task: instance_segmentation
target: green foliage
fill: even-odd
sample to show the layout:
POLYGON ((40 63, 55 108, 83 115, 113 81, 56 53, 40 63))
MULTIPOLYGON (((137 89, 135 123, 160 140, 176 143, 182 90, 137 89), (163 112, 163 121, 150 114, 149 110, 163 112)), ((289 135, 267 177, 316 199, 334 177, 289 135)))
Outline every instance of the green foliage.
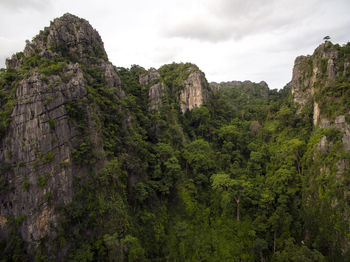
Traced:
POLYGON ((85 165, 94 164, 96 161, 96 157, 92 149, 92 144, 89 142, 82 142, 77 149, 72 150, 73 162, 80 166, 85 165))
POLYGON ((52 133, 55 129, 55 121, 53 119, 49 119, 50 132, 51 131, 52 133))
POLYGON ((186 146, 183 156, 187 162, 188 165, 192 171, 195 178, 198 179, 198 183, 208 182, 208 177, 211 173, 214 167, 214 153, 211 148, 209 143, 203 139, 199 139, 192 142, 186 146), (203 173, 204 177, 201 176, 203 173))
POLYGON ((48 97, 48 99, 47 97, 43 103, 44 106, 48 105, 48 104, 54 100, 54 98, 52 97, 48 97))
POLYGON ((24 190, 28 191, 29 187, 30 187, 30 183, 28 179, 24 179, 24 180, 22 185, 24 190))
POLYGON ((8 238, 7 242, 0 242, 0 248, 1 260, 4 261, 15 261, 13 262, 27 261, 31 258, 29 256, 24 250, 24 242, 21 237, 19 229, 19 227, 25 218, 25 215, 21 216, 19 216, 15 218, 13 217, 9 218, 7 222, 8 224, 8 238))
POLYGON ((49 163, 53 160, 55 156, 53 152, 51 151, 49 152, 44 156, 43 161, 45 163, 49 163))
POLYGON ((47 183, 49 178, 50 178, 50 174, 44 174, 46 175, 39 174, 37 180, 38 178, 38 184, 41 189, 45 189, 43 188, 45 187, 47 183))
POLYGON ((305 245, 299 246, 294 244, 292 239, 289 239, 286 243, 286 247, 281 251, 277 251, 274 255, 272 261, 276 261, 276 262, 280 261, 286 262, 284 261, 293 262, 319 262, 326 261, 324 257, 319 251, 310 249, 306 246, 305 245))
POLYGON ((319 60, 319 67, 322 74, 326 74, 327 70, 328 58, 323 58, 319 60))
MULTIPOLYGON (((73 177, 73 194, 71 203, 53 206, 59 214, 61 223, 57 229, 57 237, 53 243, 43 243, 35 251, 37 261, 44 261, 53 255, 53 250, 63 250, 62 259, 73 261, 342 261, 347 259, 344 249, 350 234, 348 216, 349 154, 343 151, 342 142, 343 132, 333 128, 323 130, 313 127, 313 108, 311 104, 298 113, 291 100, 289 87, 279 91, 271 90, 262 85, 246 82, 240 87, 225 86, 210 94, 210 98, 205 105, 182 114, 180 110, 179 95, 189 74, 200 70, 193 64, 169 64, 159 68, 160 78, 142 87, 139 79, 150 72, 134 64, 131 68, 113 68, 120 78, 124 95, 116 88, 108 85, 101 59, 105 59, 102 47, 98 45, 87 46, 83 54, 69 52, 69 46, 57 43, 49 48, 56 54, 51 59, 35 54, 27 57, 17 54, 24 64, 18 69, 0 70, 0 139, 6 135, 15 101, 15 90, 20 80, 28 76, 32 70, 39 70, 43 81, 52 81, 52 74, 60 76, 52 88, 69 79, 63 73, 70 62, 79 62, 86 81, 87 97, 64 102, 70 126, 78 135, 69 142, 75 147, 71 152, 73 163, 60 162, 60 169, 65 170, 69 167, 76 172, 73 177), (149 87, 160 81, 165 84, 165 95, 158 110, 149 110, 149 87), (327 151, 319 151, 319 142, 325 135, 327 139, 327 151)), ((316 61, 324 78, 315 84, 315 101, 320 105, 321 113, 333 119, 340 114, 345 114, 349 107, 349 70, 345 70, 345 63, 350 57, 349 44, 339 48, 328 42, 326 48, 338 48, 339 58, 334 65, 344 74, 338 74, 335 82, 325 86, 328 59, 316 61)), ((8 261, 27 261, 18 229, 9 232, 9 241, 0 244, 1 257, 8 261)), ((19 179, 24 190, 31 190, 27 177, 12 177, 11 165, 0 163, 0 195, 14 191, 9 184, 10 179, 19 179)), ((38 153, 39 162, 50 163, 55 159, 54 152, 38 153)), ((42 189, 46 188, 51 174, 39 174, 37 184, 42 189)), ((45 190, 44 199, 52 206, 57 192, 45 190)), ((305 67, 307 74, 312 74, 313 61, 309 59, 305 67)), ((46 29, 37 39, 47 44, 48 33, 46 29)), ((49 118, 48 123, 51 131, 55 131, 55 121, 49 118)), ((54 98, 49 97, 43 102, 44 106, 50 105, 54 98)), ((19 161, 14 166, 22 170, 26 163, 19 161)), ((67 31, 81 30, 78 26, 71 25, 67 31)), ((6 153, 8 160, 13 157, 6 153)))
POLYGON ((39 69, 39 73, 43 74, 47 76, 54 75, 56 75, 63 71, 67 66, 65 62, 59 62, 55 64, 50 64, 46 67, 44 67, 43 68, 42 63, 39 69))
POLYGON ((0 138, 3 138, 5 135, 8 127, 11 121, 11 115, 13 108, 16 104, 15 95, 16 87, 21 77, 16 70, 12 69, 8 69, 6 70, 1 70, 0 73, 0 130, 0 138))
POLYGON ((164 83, 170 88, 170 92, 173 94, 178 94, 180 90, 184 88, 183 84, 190 74, 195 71, 199 71, 198 67, 196 65, 189 63, 182 64, 171 63, 173 64, 164 65, 160 68, 158 70, 164 83))

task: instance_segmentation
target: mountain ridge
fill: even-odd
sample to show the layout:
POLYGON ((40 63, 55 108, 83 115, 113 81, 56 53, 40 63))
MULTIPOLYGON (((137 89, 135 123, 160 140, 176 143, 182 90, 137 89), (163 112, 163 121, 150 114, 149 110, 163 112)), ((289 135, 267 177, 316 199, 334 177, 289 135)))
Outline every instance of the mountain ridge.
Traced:
POLYGON ((0 72, 1 97, 0 132, 1 143, 0 154, 0 252, 5 261, 138 261, 157 260, 192 261, 215 260, 286 261, 292 257, 301 261, 330 261, 349 257, 349 220, 348 189, 350 139, 349 82, 350 45, 339 46, 327 41, 316 49, 313 55, 296 58, 291 82, 282 90, 270 90, 265 82, 236 81, 217 83, 208 83, 203 72, 192 63, 170 64, 148 70, 136 65, 129 69, 115 66, 109 62, 100 35, 87 21, 67 13, 54 21, 27 44, 24 50, 6 61, 7 69, 0 72), (327 220, 332 213, 332 221, 327 220))

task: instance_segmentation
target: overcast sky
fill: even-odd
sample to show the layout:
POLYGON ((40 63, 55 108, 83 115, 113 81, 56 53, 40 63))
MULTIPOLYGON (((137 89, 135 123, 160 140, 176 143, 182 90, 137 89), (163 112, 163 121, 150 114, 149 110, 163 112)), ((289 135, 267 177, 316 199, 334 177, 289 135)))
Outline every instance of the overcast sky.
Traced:
POLYGON ((100 33, 110 60, 116 66, 129 67, 133 64, 141 65, 147 69, 151 67, 157 68, 166 63, 179 62, 193 62, 206 74, 208 81, 250 80, 255 82, 266 81, 271 88, 281 88, 290 81, 295 57, 299 55, 312 54, 313 50, 322 42, 324 36, 329 35, 333 43, 346 44, 350 39, 350 0, 147 0, 21 0, 0 0, 0 67, 4 67, 5 59, 15 53, 23 50, 26 38, 30 40, 53 19, 68 12, 86 19, 100 33))

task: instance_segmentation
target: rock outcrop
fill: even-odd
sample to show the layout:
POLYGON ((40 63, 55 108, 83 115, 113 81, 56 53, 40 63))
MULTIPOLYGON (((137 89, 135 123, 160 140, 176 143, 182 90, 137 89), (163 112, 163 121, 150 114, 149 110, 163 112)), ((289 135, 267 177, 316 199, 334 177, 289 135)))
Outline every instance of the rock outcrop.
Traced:
POLYGON ((291 82, 289 83, 294 101, 298 106, 298 112, 300 113, 306 105, 311 103, 313 108, 313 122, 315 126, 319 123, 323 114, 318 96, 325 87, 335 87, 339 82, 341 78, 347 77, 348 73, 349 61, 340 54, 340 45, 334 45, 330 42, 327 41, 319 46, 314 52, 313 55, 304 56, 300 56, 295 59, 292 78, 291 82))
POLYGON ((162 66, 158 71, 152 68, 146 73, 140 75, 139 82, 141 85, 149 88, 149 97, 150 103, 149 110, 159 110, 164 96, 172 96, 179 103, 181 112, 184 113, 189 110, 199 107, 208 100, 209 94, 209 86, 207 81, 203 72, 201 72, 197 66, 188 63, 186 64, 181 63, 177 64, 173 63, 173 64, 162 66), (170 79, 175 76, 178 78, 174 81, 170 81, 167 86, 167 79, 170 79))
MULTIPOLYGON (((121 89, 121 83, 114 66, 108 62, 101 38, 88 22, 70 14, 66 14, 60 18, 56 19, 37 36, 32 42, 28 42, 22 54, 14 55, 7 63, 8 69, 20 69, 26 73, 18 85, 15 96, 16 102, 12 113, 7 135, 2 139, 0 151, 0 160, 2 169, 7 168, 1 175, 6 178, 8 191, 0 196, 1 203, 0 214, 0 239, 6 239, 8 235, 9 218, 17 221, 20 217, 19 230, 29 253, 45 239, 50 241, 55 237, 57 228, 60 222, 56 207, 70 203, 74 193, 73 178, 84 175, 86 170, 74 164, 72 153, 74 148, 78 146, 80 137, 79 127, 66 105, 71 102, 83 101, 87 99, 88 91, 86 87, 90 81, 87 77, 95 72, 101 73, 107 87, 115 90, 119 98, 123 97, 124 93, 121 89)), ((97 140, 93 138, 94 134, 89 134, 96 150, 103 151, 97 140)), ((80 109, 87 112, 95 111, 85 104, 80 109)), ((90 129, 93 125, 94 120, 90 115, 87 120, 90 129)))
MULTIPOLYGON (((7 173, 9 185, 14 189, 1 197, 1 209, 0 213, 2 217, 16 217, 25 216, 20 231, 24 240, 35 245, 39 244, 40 240, 50 235, 58 221, 54 208, 54 204, 66 204, 70 202, 73 194, 72 187, 72 181, 73 175, 76 171, 72 165, 72 158, 71 151, 74 138, 78 133, 73 125, 69 125, 69 119, 65 107, 66 101, 85 97, 87 93, 84 87, 84 80, 82 71, 77 64, 68 66, 64 73, 74 76, 66 83, 62 83, 60 77, 56 75, 48 78, 47 82, 43 81, 39 73, 35 70, 31 75, 20 82, 16 93, 17 103, 13 111, 11 123, 8 131, 9 135, 4 138, 0 153, 0 161, 11 166, 12 172, 7 173), (58 83, 55 87, 50 87, 53 83, 58 83)), ((0 230, 6 230, 6 224, 0 230)))
POLYGON ((162 99, 165 94, 166 95, 164 82, 160 80, 160 75, 156 69, 152 68, 146 73, 148 74, 140 75, 139 80, 140 84, 143 86, 149 86, 149 99, 150 103, 149 108, 151 110, 158 110, 162 103, 162 99))
POLYGON ((180 104, 182 113, 186 112, 186 110, 191 110, 200 106, 205 102, 207 101, 208 97, 208 86, 207 82, 203 73, 199 71, 195 71, 191 73, 190 73, 188 77, 184 82, 184 86, 186 86, 181 90, 180 97, 180 104))
POLYGON ((266 82, 264 81, 258 82, 260 83, 255 83, 248 80, 244 81, 237 81, 223 82, 219 83, 213 82, 210 83, 210 87, 214 92, 217 91, 221 90, 225 88, 236 88, 242 90, 246 93, 247 93, 247 97, 249 100, 249 94, 252 94, 263 98, 266 99, 268 98, 269 88, 266 82))
MULTIPOLYGON (((343 50, 349 46, 340 47, 339 45, 334 45, 330 42, 326 41, 317 48, 311 56, 301 56, 296 58, 291 82, 289 83, 293 99, 298 108, 299 113, 308 105, 312 105, 313 111, 313 123, 315 127, 320 127, 324 129, 335 128, 343 133, 343 147, 345 152, 349 152, 349 140, 350 126, 346 122, 346 118, 350 116, 347 107, 334 108, 330 113, 331 104, 343 104, 342 99, 346 98, 338 98, 346 94, 347 83, 350 76, 349 71, 349 57, 343 54, 347 52, 343 50)), ((326 152, 327 138, 325 135, 320 142, 319 147, 322 152, 326 152)))
MULTIPOLYGON (((306 183, 311 185, 314 191, 304 192, 304 206, 306 213, 314 209, 314 206, 323 201, 323 197, 326 193, 332 213, 336 214, 337 219, 343 223, 348 223, 350 219, 350 210, 348 198, 349 193, 347 181, 348 177, 348 171, 350 164, 348 156, 350 151, 350 114, 348 105, 350 76, 349 65, 350 58, 349 53, 350 48, 349 44, 343 46, 335 45, 327 41, 320 45, 311 56, 303 56, 296 58, 293 73, 292 80, 289 84, 293 100, 297 108, 297 113, 302 113, 307 117, 311 117, 313 124, 313 131, 309 140, 308 151, 304 158, 307 163, 304 170, 306 183), (337 194, 328 193, 336 190, 337 194), (316 199, 311 200, 315 195, 316 199)), ((344 256, 350 248, 350 244, 345 237, 341 241, 341 247, 344 256)))

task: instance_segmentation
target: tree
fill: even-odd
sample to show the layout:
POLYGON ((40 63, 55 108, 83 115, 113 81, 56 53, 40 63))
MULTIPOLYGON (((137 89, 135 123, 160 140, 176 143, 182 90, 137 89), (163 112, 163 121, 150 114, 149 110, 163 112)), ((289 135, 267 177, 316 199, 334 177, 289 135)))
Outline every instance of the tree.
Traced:
POLYGON ((250 184, 247 180, 243 179, 232 179, 228 174, 220 173, 219 174, 215 174, 211 177, 213 189, 218 190, 231 191, 233 195, 233 197, 237 205, 236 209, 237 218, 237 222, 241 221, 240 220, 240 208, 241 196, 244 191, 250 186, 250 184))
POLYGON ((191 169, 192 169, 194 176, 197 176, 201 174, 207 176, 209 176, 211 172, 210 171, 214 168, 215 164, 214 159, 214 154, 208 142, 202 139, 198 139, 187 145, 186 147, 183 155, 185 160, 187 161, 186 166, 186 168, 188 164, 191 169))
POLYGON ((331 37, 327 35, 328 36, 326 36, 322 39, 326 42, 330 40, 331 38, 331 37))

